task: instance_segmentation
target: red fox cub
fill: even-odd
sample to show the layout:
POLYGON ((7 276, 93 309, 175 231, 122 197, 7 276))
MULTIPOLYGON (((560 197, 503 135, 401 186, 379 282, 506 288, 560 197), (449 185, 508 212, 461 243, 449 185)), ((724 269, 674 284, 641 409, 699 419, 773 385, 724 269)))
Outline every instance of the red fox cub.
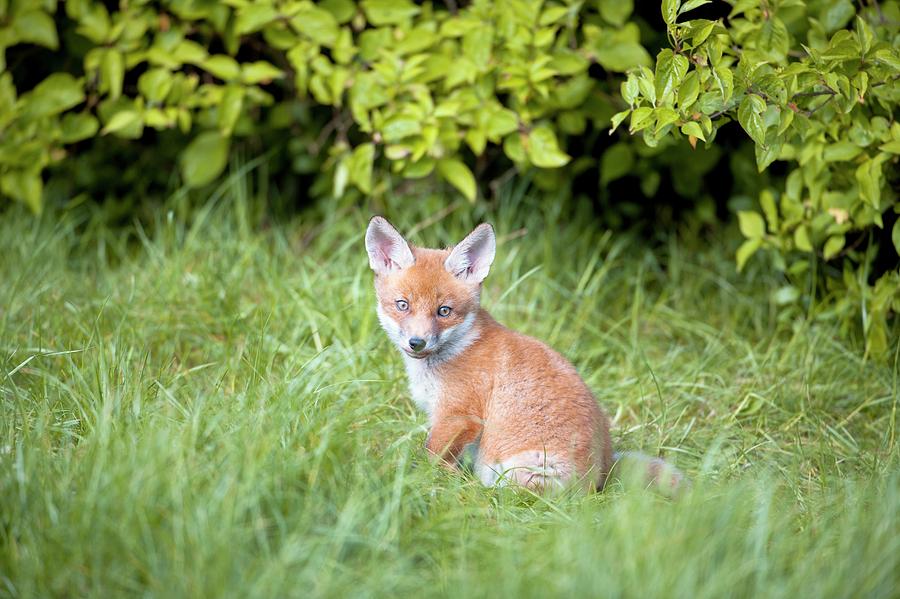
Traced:
MULTIPOLYGON (((502 326, 480 304, 481 287, 495 256, 496 241, 492 226, 482 223, 451 250, 412 247, 385 218, 375 216, 369 223, 365 240, 370 265, 375 273, 378 318, 389 338, 402 352, 414 401, 430 417, 430 431, 426 444, 427 450, 453 468, 468 444, 477 444, 474 472, 485 485, 513 483, 541 492, 578 484, 601 489, 616 459, 611 446, 608 419, 572 365, 558 353, 537 340, 502 326)), ((636 456, 649 483, 658 481, 674 489, 683 480, 680 473, 661 460, 636 456)))

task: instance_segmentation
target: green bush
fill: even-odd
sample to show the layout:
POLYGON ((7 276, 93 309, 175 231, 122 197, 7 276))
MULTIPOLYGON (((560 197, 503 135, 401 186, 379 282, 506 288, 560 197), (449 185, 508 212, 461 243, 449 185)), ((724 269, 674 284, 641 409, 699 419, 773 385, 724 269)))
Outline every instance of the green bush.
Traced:
POLYGON ((862 324, 872 354, 888 352, 888 318, 900 309, 900 273, 893 247, 886 268, 874 266, 883 228, 893 227, 893 245, 900 250, 896 184, 900 129, 894 115, 900 95, 900 4, 895 0, 869 3, 860 13, 849 0, 698 0, 661 2, 662 15, 636 17, 632 0, 557 1, 511 0, 439 5, 398 0, 325 1, 225 0, 121 1, 116 10, 94 0, 0 1, 0 193, 39 211, 53 189, 73 199, 142 198, 162 189, 205 187, 220 178, 236 148, 272 158, 271 172, 309 178, 315 196, 383 195, 395 181, 437 177, 474 202, 488 173, 529 170, 540 187, 566 190, 575 178, 593 177, 604 205, 624 205, 633 199, 613 196, 607 187, 624 177, 635 177, 644 196, 657 195, 663 171, 681 196, 696 197, 695 222, 711 212, 703 178, 724 156, 716 140, 721 126, 736 119, 752 142, 760 171, 776 161, 787 165, 787 177, 747 175, 740 149, 727 148, 734 178, 758 199, 763 217, 745 201, 738 222, 746 240, 736 254, 739 268, 760 249, 789 282, 774 300, 787 306, 810 306, 814 297, 827 297, 823 314, 862 324), (728 8, 728 18, 691 18, 712 6, 728 8), (619 131, 612 145, 601 140, 627 119, 633 138, 619 131), (670 42, 653 61, 657 36, 670 42))
MULTIPOLYGON (((892 177, 896 184, 900 131, 895 112, 900 105, 900 10, 897 3, 871 3, 871 8, 858 16, 850 0, 808 2, 736 0, 728 18, 728 28, 707 19, 684 20, 682 16, 712 0, 663 0, 662 11, 672 47, 658 53, 655 70, 643 67, 631 71, 620 92, 630 107, 612 117, 617 126, 630 117, 630 133, 640 132, 646 145, 655 146, 665 135, 686 136, 693 147, 700 140, 712 144, 720 126, 735 119, 754 143, 759 172, 777 160, 790 164, 784 187, 764 189, 758 199, 763 214, 750 210, 738 212, 741 233, 747 238, 736 253, 739 270, 757 250, 768 250, 774 267, 800 280, 820 262, 844 266, 834 309, 846 317, 856 313, 862 304, 863 324, 872 353, 888 352, 887 315, 900 310, 900 271, 886 272, 870 289, 867 274, 875 248, 865 241, 873 228, 884 229, 886 219, 900 212, 896 191, 887 180, 892 177)), ((900 253, 900 220, 893 216, 892 239, 895 251, 900 253)), ((801 291, 789 285, 782 294, 783 303, 793 302, 801 291)))
POLYGON ((607 85, 599 85, 587 72, 592 59, 612 72, 652 63, 636 25, 624 22, 631 13, 629 3, 605 1, 592 8, 529 1, 477 2, 454 14, 405 1, 381 0, 308 2, 242 1, 170 1, 161 9, 144 2, 123 2, 119 11, 109 12, 101 2, 78 0, 65 2, 65 14, 54 15, 57 3, 34 1, 7 6, 4 47, 30 41, 55 50, 60 46, 55 17, 72 43, 62 49, 75 60, 67 72, 54 72, 28 92, 19 95, 10 72, 2 74, 5 151, 1 158, 3 193, 41 210, 43 169, 67 157, 67 148, 83 140, 109 135, 132 140, 145 136, 147 130, 179 130, 186 136, 179 160, 183 183, 194 188, 214 181, 226 166, 231 140, 259 134, 263 128, 289 130, 297 124, 296 113, 308 104, 333 107, 334 118, 319 122, 297 155, 328 145, 324 163, 311 166, 329 175, 335 195, 342 195, 349 184, 370 195, 386 184, 373 165, 382 158, 396 176, 416 179, 435 172, 474 202, 478 187, 462 148, 482 156, 488 143, 498 145, 518 167, 560 168, 571 160, 560 146, 558 131, 579 135, 588 121, 604 129, 615 110, 607 85))

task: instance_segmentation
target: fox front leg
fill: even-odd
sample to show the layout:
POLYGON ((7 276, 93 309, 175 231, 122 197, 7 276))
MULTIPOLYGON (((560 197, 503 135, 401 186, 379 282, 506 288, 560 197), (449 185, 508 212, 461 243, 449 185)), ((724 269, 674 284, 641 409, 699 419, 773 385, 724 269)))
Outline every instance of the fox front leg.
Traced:
POLYGON ((480 419, 471 416, 457 415, 445 416, 437 415, 425 443, 426 449, 444 465, 451 468, 456 468, 459 457, 465 447, 477 441, 480 436, 483 427, 480 419))

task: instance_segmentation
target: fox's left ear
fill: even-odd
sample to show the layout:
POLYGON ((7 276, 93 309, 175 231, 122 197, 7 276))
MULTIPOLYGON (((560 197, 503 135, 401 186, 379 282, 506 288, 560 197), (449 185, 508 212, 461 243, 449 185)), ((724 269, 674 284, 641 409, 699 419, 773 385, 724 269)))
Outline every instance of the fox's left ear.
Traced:
POLYGON ((444 263, 445 269, 459 279, 480 284, 487 276, 495 255, 496 245, 495 235, 492 226, 486 222, 477 227, 454 248, 444 263))

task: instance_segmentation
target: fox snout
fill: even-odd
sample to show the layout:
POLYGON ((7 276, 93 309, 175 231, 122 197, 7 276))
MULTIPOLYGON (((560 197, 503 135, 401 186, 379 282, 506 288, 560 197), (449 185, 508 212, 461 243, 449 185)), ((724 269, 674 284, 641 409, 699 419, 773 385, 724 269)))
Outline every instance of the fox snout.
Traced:
POLYGON ((433 321, 420 315, 411 315, 399 321, 399 341, 402 349, 414 357, 418 354, 424 354, 435 350, 440 343, 440 331, 433 321))

